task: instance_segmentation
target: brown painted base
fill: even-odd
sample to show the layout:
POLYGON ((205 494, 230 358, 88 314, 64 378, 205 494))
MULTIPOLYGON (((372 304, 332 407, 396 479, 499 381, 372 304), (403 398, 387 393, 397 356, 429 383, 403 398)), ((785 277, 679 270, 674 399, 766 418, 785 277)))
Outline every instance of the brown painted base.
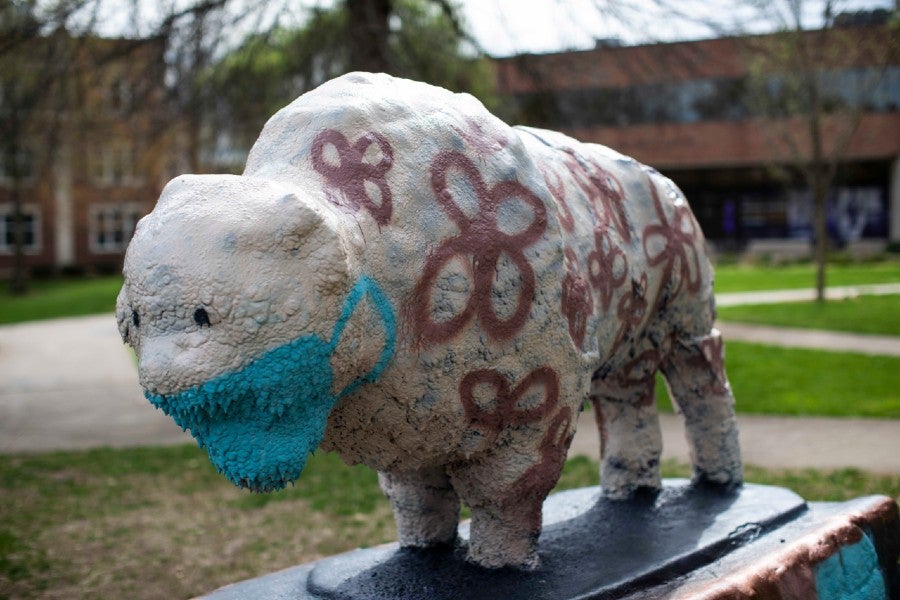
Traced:
MULTIPOLYGON (((544 529, 540 542, 541 567, 535 571, 485 570, 464 562, 464 547, 429 550, 402 550, 394 544, 343 554, 222 588, 206 597, 216 600, 251 599, 301 600, 426 598, 511 599, 624 598, 630 599, 699 598, 710 600, 741 598, 802 599, 844 598, 848 600, 889 598, 891 585, 898 586, 897 559, 900 552, 900 519, 897 504, 887 497, 867 497, 844 503, 807 503, 788 490, 749 484, 734 492, 692 487, 682 480, 668 480, 661 494, 620 503, 601 498, 599 488, 587 488, 554 494, 544 504, 544 529)), ((459 528, 463 541, 468 532, 465 524, 459 528)))

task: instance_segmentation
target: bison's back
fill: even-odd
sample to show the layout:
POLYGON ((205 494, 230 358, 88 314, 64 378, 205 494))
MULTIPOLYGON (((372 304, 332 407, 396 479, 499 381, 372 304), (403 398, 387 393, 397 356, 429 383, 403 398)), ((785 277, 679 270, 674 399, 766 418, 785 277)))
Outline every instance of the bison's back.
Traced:
POLYGON ((572 334, 577 339, 586 350, 598 349, 605 371, 617 369, 633 350, 632 345, 650 336, 657 344, 664 338, 683 338, 707 334, 714 317, 711 267, 706 254, 704 236, 682 193, 673 182, 651 168, 602 145, 582 143, 556 132, 518 127, 527 148, 543 171, 560 221, 567 260, 568 302, 563 308, 579 326, 572 334))
POLYGON ((710 287, 704 259, 681 258, 680 248, 700 249, 702 240, 693 230, 680 237, 671 233, 678 228, 695 228, 695 222, 682 211, 673 187, 635 162, 599 146, 583 145, 558 134, 506 126, 472 97, 393 77, 356 73, 335 80, 300 98, 271 118, 250 155, 245 174, 290 181, 338 215, 361 270, 375 280, 397 311, 398 352, 381 378, 356 394, 369 402, 344 401, 331 416, 337 431, 368 430, 372 436, 354 436, 354 444, 372 445, 343 451, 349 460, 369 460, 374 450, 387 448, 386 465, 421 460, 449 448, 464 454, 483 449, 486 438, 470 426, 479 394, 506 390, 524 405, 548 406, 539 419, 552 419, 556 406, 576 407, 587 396, 591 372, 605 364, 611 369, 633 340, 659 325, 653 315, 690 305, 710 287))

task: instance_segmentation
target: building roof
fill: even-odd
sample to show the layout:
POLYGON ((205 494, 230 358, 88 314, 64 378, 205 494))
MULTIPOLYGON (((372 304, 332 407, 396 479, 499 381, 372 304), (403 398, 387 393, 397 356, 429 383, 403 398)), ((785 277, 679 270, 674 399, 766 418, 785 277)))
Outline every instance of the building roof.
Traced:
POLYGON ((824 150, 844 160, 884 159, 900 155, 900 37, 890 25, 865 25, 797 34, 775 34, 625 47, 599 46, 593 50, 513 57, 497 60, 495 64, 499 92, 519 99, 520 119, 528 124, 562 130, 581 140, 602 143, 659 168, 696 168, 757 165, 769 162, 793 162, 809 156, 809 123, 800 116, 775 118, 771 109, 748 108, 747 85, 726 86, 755 79, 757 88, 784 84, 793 73, 809 70, 810 63, 838 101, 850 103, 835 111, 822 110, 824 150), (879 98, 873 102, 866 92, 846 92, 845 78, 864 72, 880 78, 879 98), (800 47, 808 56, 798 57, 800 47))
MULTIPOLYGON (((747 76, 755 66, 752 57, 759 53, 776 51, 780 42, 782 46, 795 34, 787 33, 629 46, 600 45, 592 50, 541 54, 525 54, 495 60, 497 82, 502 92, 512 94, 552 90, 595 88, 617 88, 707 78, 737 78, 747 76)), ((817 56, 820 68, 834 68, 873 64, 900 64, 900 45, 897 31, 889 25, 864 25, 806 32, 802 34, 811 47, 830 45, 835 51, 821 53, 817 56), (853 51, 843 51, 846 46, 853 51)))

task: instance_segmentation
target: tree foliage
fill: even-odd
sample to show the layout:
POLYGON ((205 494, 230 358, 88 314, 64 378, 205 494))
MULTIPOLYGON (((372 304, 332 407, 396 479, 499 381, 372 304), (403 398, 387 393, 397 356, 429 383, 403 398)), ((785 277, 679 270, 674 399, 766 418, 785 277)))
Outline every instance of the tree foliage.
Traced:
POLYGON ((340 0, 331 8, 305 8, 289 0, 167 0, 152 6, 139 0, 0 0, 0 155, 6 178, 0 201, 13 205, 12 237, 16 246, 13 288, 24 292, 28 270, 24 254, 27 227, 22 205, 51 197, 57 148, 83 148, 72 164, 84 165, 94 151, 124 135, 133 147, 141 146, 150 155, 168 154, 172 170, 202 172, 229 162, 239 168, 239 150, 248 148, 269 116, 296 97, 331 78, 354 69, 383 70, 396 75, 424 80, 458 91, 470 91, 490 105, 494 103, 491 67, 467 38, 452 0, 340 0), (102 36, 111 14, 121 14, 123 6, 129 13, 112 40, 102 36), (145 121, 149 110, 155 111, 148 132, 129 130, 132 117, 145 121), (125 87, 129 108, 104 106, 125 87))
MULTIPOLYGON (((205 75, 204 83, 214 90, 219 102, 215 111, 220 127, 231 128, 235 137, 247 147, 268 117, 298 96, 332 78, 363 67, 354 56, 354 39, 359 35, 360 19, 354 18, 350 2, 344 2, 332 9, 314 9, 305 25, 295 28, 280 28, 249 36, 235 51, 228 54, 205 75)), ((455 20, 437 3, 430 0, 392 0, 388 22, 384 71, 396 76, 420 80, 460 92, 472 93, 490 107, 496 107, 491 68, 487 60, 469 47, 455 20)))

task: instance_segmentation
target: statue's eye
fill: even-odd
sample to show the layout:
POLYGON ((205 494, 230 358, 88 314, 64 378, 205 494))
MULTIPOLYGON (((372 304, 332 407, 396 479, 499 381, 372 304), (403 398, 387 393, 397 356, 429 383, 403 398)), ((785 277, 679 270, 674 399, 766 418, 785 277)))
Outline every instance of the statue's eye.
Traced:
POLYGON ((140 318, 138 312, 134 310, 132 310, 131 320, 133 324, 136 328, 140 326, 140 318))
POLYGON ((193 316, 195 322, 201 327, 205 325, 208 327, 211 325, 207 311, 202 307, 196 309, 193 316))

